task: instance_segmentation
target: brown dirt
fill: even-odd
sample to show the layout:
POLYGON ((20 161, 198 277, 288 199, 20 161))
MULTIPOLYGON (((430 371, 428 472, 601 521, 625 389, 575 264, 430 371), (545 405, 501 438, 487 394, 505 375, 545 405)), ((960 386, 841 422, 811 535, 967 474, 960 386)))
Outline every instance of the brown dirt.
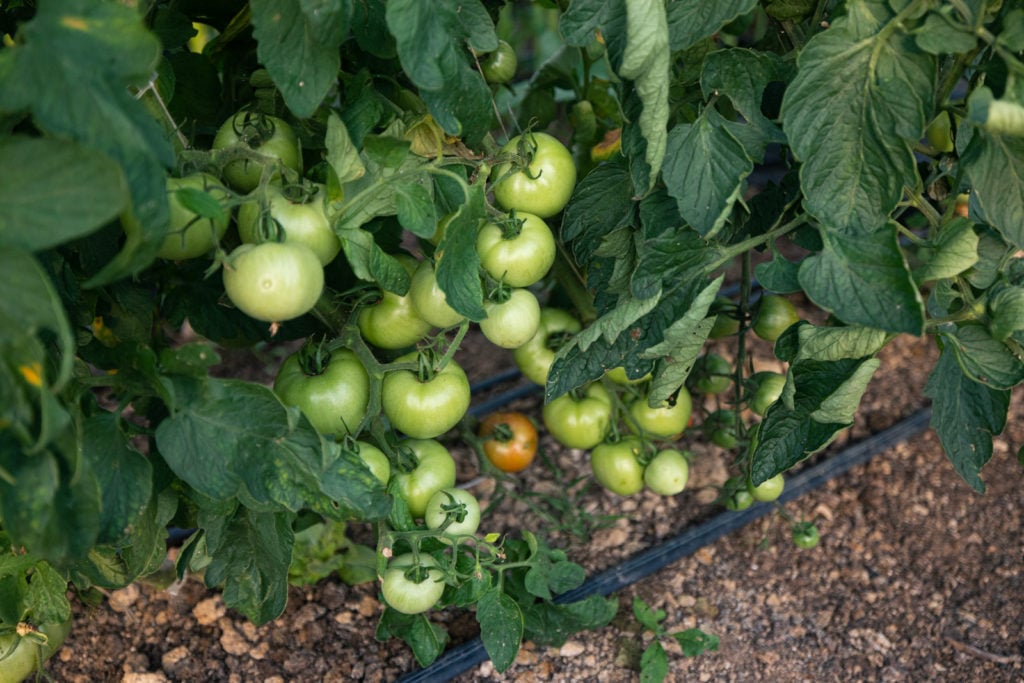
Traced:
MULTIPOLYGON (((787 525, 779 515, 769 515, 620 592, 620 612, 609 627, 576 635, 560 649, 524 645, 514 667, 499 676, 488 661, 458 677, 457 681, 637 681, 639 654, 650 641, 632 616, 630 605, 635 595, 668 614, 665 623, 671 632, 695 626, 722 639, 719 651, 687 660, 669 640, 670 680, 727 681, 1024 681, 1024 566, 1021 473, 1013 455, 1024 440, 1020 394, 1011 407, 1010 425, 984 475, 990 490, 983 497, 973 493, 953 472, 931 431, 889 450, 784 508, 789 515, 816 520, 823 535, 817 550, 798 550, 789 542, 787 525)), ((407 647, 399 641, 377 642, 373 633, 381 609, 374 585, 348 586, 334 579, 292 591, 285 614, 260 628, 225 608, 219 595, 191 578, 166 590, 141 583, 112 593, 105 604, 90 608, 75 601, 76 623, 68 642, 47 668, 56 680, 78 683, 188 681, 231 682, 390 681, 417 668, 407 647)), ((715 513, 715 486, 727 476, 726 455, 702 443, 694 433, 682 440, 697 456, 687 491, 668 499, 645 492, 627 500, 593 488, 581 498, 581 507, 594 515, 621 514, 611 527, 595 532, 588 544, 573 543, 565 532, 549 533, 551 543, 569 548, 570 555, 593 575, 715 513)), ((930 341, 904 338, 887 348, 857 423, 833 450, 889 426, 925 403, 921 389, 935 353, 930 341)), ((524 505, 506 497, 486 522, 491 530, 546 527, 524 505)), ((463 359, 478 378, 512 365, 506 353, 473 353, 470 341, 463 359)), ((545 454, 570 478, 586 470, 585 453, 564 450, 545 438, 545 454)), ((456 642, 472 637, 472 618, 447 609, 431 617, 449 627, 456 642)), ((525 489, 556 491, 560 485, 545 467, 534 466, 519 480, 525 489)), ((476 478, 475 459, 463 448, 456 448, 463 483, 476 478)), ((472 488, 484 501, 493 498, 495 483, 486 479, 472 488)), ((540 416, 537 398, 526 398, 515 405, 540 416)), ((757 369, 771 369, 767 359, 757 369)))

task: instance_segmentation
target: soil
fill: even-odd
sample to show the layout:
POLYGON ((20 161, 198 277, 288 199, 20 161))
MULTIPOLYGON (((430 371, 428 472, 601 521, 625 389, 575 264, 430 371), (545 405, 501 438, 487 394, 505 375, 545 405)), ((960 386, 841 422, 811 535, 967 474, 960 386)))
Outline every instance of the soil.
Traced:
MULTIPOLYGON (((671 638, 663 639, 670 661, 669 681, 1024 681, 1024 547, 1022 473, 1015 456, 1024 439, 1020 393, 1014 396, 1007 432, 996 440, 995 456, 983 474, 989 489, 978 496, 954 473, 931 430, 891 449, 782 508, 791 518, 815 520, 822 534, 821 544, 814 550, 799 550, 789 541, 789 526, 781 514, 770 514, 618 593, 620 612, 608 627, 575 635, 559 649, 525 643, 514 666, 499 675, 488 661, 459 676, 456 681, 638 681, 640 654, 651 641, 631 613, 634 596, 665 612, 668 633, 695 627, 720 638, 720 649, 688 660, 671 638)), ((221 682, 393 681, 418 668, 408 648, 396 639, 380 643, 373 637, 381 609, 375 585, 349 586, 335 579, 293 590, 283 616, 258 628, 225 607, 220 596, 193 577, 164 588, 142 582, 111 593, 105 603, 91 608, 74 600, 76 622, 68 642, 47 667, 55 680, 75 683, 192 681, 221 682)), ((681 440, 696 456, 688 489, 668 499, 646 492, 625 500, 594 487, 579 492, 579 513, 550 522, 536 516, 520 501, 505 495, 485 522, 488 531, 544 530, 551 544, 565 548, 592 576, 718 512, 715 486, 728 477, 727 453, 703 443, 696 430, 681 440), (582 542, 569 534, 604 515, 620 515, 582 542)), ((932 341, 902 337, 886 348, 855 425, 828 452, 835 451, 899 421, 927 403, 921 388, 936 355, 932 341)), ((539 463, 513 481, 518 488, 565 496, 566 482, 587 471, 586 453, 563 449, 544 438, 543 453, 561 476, 539 463)), ((483 378, 512 365, 509 355, 474 340, 460 357, 473 377, 483 378)), ((478 476, 475 457, 453 440, 461 479, 485 502, 496 499, 497 483, 478 476)), ((446 609, 431 615, 460 642, 476 636, 471 615, 446 609)), ((540 399, 533 393, 513 403, 539 419, 540 399)), ((774 369, 767 348, 755 349, 756 369, 774 369)), ((265 357, 247 367, 256 376, 274 364, 265 357)))

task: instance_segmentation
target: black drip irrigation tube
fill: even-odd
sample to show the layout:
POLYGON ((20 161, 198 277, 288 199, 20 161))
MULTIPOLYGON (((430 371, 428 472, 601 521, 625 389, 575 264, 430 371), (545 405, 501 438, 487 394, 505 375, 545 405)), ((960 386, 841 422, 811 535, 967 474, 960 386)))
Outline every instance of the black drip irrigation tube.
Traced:
MULTIPOLYGON (((617 566, 596 574, 577 588, 556 597, 555 602, 560 603, 577 601, 592 595, 606 596, 621 590, 712 543, 726 535, 776 510, 774 503, 757 503, 744 511, 726 511, 660 544, 630 557, 617 566)), ((928 428, 931 414, 930 408, 922 408, 895 425, 871 436, 787 478, 786 487, 777 502, 781 504, 798 498, 894 446, 913 438, 928 428)), ((411 673, 399 679, 400 683, 443 683, 486 661, 488 657, 481 640, 477 638, 446 651, 429 667, 411 673)))

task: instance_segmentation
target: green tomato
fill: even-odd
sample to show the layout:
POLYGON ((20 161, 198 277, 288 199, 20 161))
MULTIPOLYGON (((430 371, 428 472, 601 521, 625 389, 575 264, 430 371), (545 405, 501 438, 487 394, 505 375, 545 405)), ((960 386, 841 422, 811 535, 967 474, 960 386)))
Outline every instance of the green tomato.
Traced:
POLYGON ((527 289, 516 288, 511 290, 507 300, 485 302, 484 307, 488 316, 479 323, 480 330, 490 342, 502 348, 513 349, 521 347, 533 338, 540 326, 541 308, 536 296, 527 289))
POLYGON ((682 435, 689 423, 692 409, 692 400, 687 390, 681 389, 673 402, 663 401, 656 407, 650 406, 646 395, 637 398, 628 408, 635 425, 639 429, 641 434, 653 437, 668 438, 675 439, 682 435))
POLYGON ((292 354, 281 365, 274 383, 274 391, 285 404, 298 407, 318 432, 326 435, 351 433, 357 429, 365 417, 370 389, 369 375, 359 358, 347 348, 331 352, 326 365, 316 374, 307 374, 307 369, 303 367, 303 355, 301 351, 292 354))
POLYGON ((943 111, 938 114, 931 122, 926 129, 926 138, 929 144, 941 153, 951 153, 954 149, 954 141, 952 136, 950 116, 947 112, 943 111))
POLYGON ((810 522, 800 522, 793 525, 791 529, 791 536, 794 543, 798 548, 805 549, 813 549, 819 544, 820 536, 816 525, 810 522))
POLYGON ((756 383, 756 387, 749 401, 749 407, 756 415, 763 416, 770 405, 776 402, 782 394, 786 380, 785 376, 775 372, 766 371, 753 374, 752 379, 756 383))
POLYGON ((456 464, 449 451, 440 443, 433 439, 404 439, 399 443, 399 447, 408 449, 418 465, 410 472, 394 474, 400 494, 407 505, 412 516, 418 518, 424 517, 428 502, 437 491, 455 486, 456 464))
POLYGON ((664 449, 657 453, 644 470, 644 482, 651 491, 660 495, 676 495, 684 489, 688 480, 689 470, 689 464, 685 454, 676 449, 664 449))
POLYGON ((709 339, 718 339, 733 335, 737 333, 739 329, 739 321, 730 314, 736 310, 735 304, 727 297, 723 296, 716 298, 713 308, 718 309, 714 323, 708 335, 709 339))
POLYGON ((387 485, 391 474, 391 464, 389 459, 385 453, 380 449, 372 444, 361 440, 355 442, 354 450, 374 476, 383 484, 387 485))
POLYGON ((402 296, 384 289, 378 302, 362 309, 357 318, 357 324, 364 339, 379 348, 393 350, 401 349, 414 345, 430 332, 433 326, 419 315, 409 294, 402 296))
POLYGON ((708 353, 697 358, 690 376, 689 381, 697 391, 703 394, 715 395, 724 392, 731 384, 733 373, 732 365, 723 357, 715 353, 708 353))
POLYGON ((594 447, 590 455, 591 466, 595 479, 605 488, 619 495, 628 496, 639 492, 644 487, 644 468, 638 458, 643 453, 643 442, 637 436, 627 436, 615 442, 603 442, 594 447))
POLYGON ((736 412, 729 409, 721 409, 709 414, 703 425, 706 432, 710 432, 711 441, 723 449, 732 449, 738 445, 739 441, 736 429, 736 412))
POLYGON ((230 185, 241 192, 250 192, 258 186, 265 165, 282 165, 296 171, 301 171, 301 157, 298 141, 291 126, 280 118, 252 111, 240 111, 223 123, 217 132, 213 142, 213 150, 245 149, 259 153, 266 158, 262 161, 238 159, 227 164, 223 170, 223 176, 230 185))
MULTIPOLYGON (((328 265, 341 251, 341 243, 328 221, 324 206, 326 191, 323 185, 313 182, 309 188, 283 187, 272 185, 267 188, 268 202, 266 217, 277 223, 284 232, 283 242, 304 244, 317 255, 322 265, 328 265)), ((258 201, 244 203, 239 209, 237 220, 239 236, 244 243, 258 243, 266 241, 267 235, 261 235, 261 207, 258 201)))
POLYGON ((725 482, 722 492, 722 499, 727 509, 735 511, 744 510, 750 507, 754 501, 753 496, 743 480, 737 477, 733 477, 725 482))
MULTIPOLYGON (((445 367, 428 379, 422 380, 414 370, 397 370, 387 373, 384 378, 381 391, 382 409, 394 428, 410 437, 421 438, 432 438, 443 434, 456 425, 465 414, 469 406, 471 397, 468 377, 455 360, 449 360, 445 367)), ((412 352, 397 358, 396 362, 417 362, 418 352, 412 352)))
POLYGON ((381 590, 385 603, 393 609, 404 614, 414 615, 425 612, 435 605, 443 594, 445 585, 443 573, 432 556, 424 554, 419 555, 418 560, 414 554, 408 553, 396 557, 391 560, 382 578, 381 590))
POLYGON ((514 49, 507 41, 499 40, 497 49, 487 54, 485 58, 479 61, 483 76, 488 83, 500 85, 510 81, 516 73, 518 62, 514 49))
POLYGON ((498 164, 492 171, 490 178, 494 185, 494 199, 506 210, 531 213, 541 218, 548 218, 559 213, 569 201, 575 186, 577 173, 574 160, 568 149, 557 139, 547 133, 535 132, 512 138, 499 152, 503 156, 524 153, 529 157, 528 166, 516 169, 508 162, 498 164))
POLYGON ((606 371, 605 375, 613 382, 621 386, 629 386, 642 383, 651 379, 652 374, 649 372, 640 377, 633 379, 629 378, 626 369, 622 366, 618 366, 606 371))
POLYGON ((760 299, 758 309, 753 321, 752 328, 756 335, 766 341, 774 343, 792 324, 798 322, 800 318, 795 306, 787 299, 779 295, 767 294, 760 299))
POLYGON ((256 245, 241 245, 230 254, 223 270, 223 284, 228 297, 237 308, 255 319, 270 322, 281 322, 301 316, 313 308, 320 296, 324 285, 324 271, 317 256, 305 246, 286 243, 269 242, 256 245))
POLYGON ((413 274, 408 295, 417 314, 421 318, 432 326, 443 329, 452 327, 461 323, 466 317, 453 309, 447 302, 446 294, 442 291, 437 282, 434 267, 430 262, 425 260, 419 263, 413 274))
POLYGON ((566 393, 545 404, 542 410, 543 421, 550 434, 560 443, 569 448, 587 449, 592 448, 602 442, 610 430, 612 414, 612 402, 610 394, 600 383, 591 383, 578 398, 573 392, 566 393))
POLYGON ((521 224, 504 226, 494 223, 486 223, 478 233, 476 247, 482 267, 491 277, 512 287, 527 287, 535 283, 545 276, 554 262, 556 250, 553 234, 543 219, 529 213, 519 212, 514 216, 521 224))
POLYGON ((514 351, 513 358, 516 365, 526 378, 537 384, 546 385, 548 373, 558 350, 573 335, 581 331, 582 325, 572 314, 564 310, 555 308, 542 308, 539 325, 535 334, 529 341, 514 351))
POLYGON ((38 635, 19 636, 15 633, 0 636, 0 656, 6 655, 0 662, 0 683, 18 683, 29 678, 36 671, 39 664, 46 661, 61 648, 70 630, 72 623, 70 619, 66 622, 44 624, 38 627, 38 632, 46 636, 46 645, 40 644, 36 639, 38 635))
POLYGON ((785 483, 784 476, 780 473, 756 486, 753 485, 748 482, 748 488, 754 500, 762 502, 772 502, 779 498, 783 491, 785 483))
POLYGON ((481 514, 479 503, 475 497, 467 491, 456 488, 446 488, 435 492, 428 502, 424 516, 424 520, 428 528, 435 530, 440 529, 450 517, 450 523, 444 529, 445 534, 451 536, 461 536, 474 534, 479 526, 481 514))
POLYGON ((230 222, 231 210, 223 204, 229 195, 214 176, 206 173, 196 173, 180 178, 167 178, 167 189, 170 212, 170 228, 157 254, 161 259, 180 260, 196 258, 209 252, 217 241, 225 234, 230 222), (215 217, 204 217, 186 206, 182 200, 193 202, 203 201, 203 196, 192 193, 204 193, 208 196, 203 203, 211 201, 219 203, 220 213, 215 217))

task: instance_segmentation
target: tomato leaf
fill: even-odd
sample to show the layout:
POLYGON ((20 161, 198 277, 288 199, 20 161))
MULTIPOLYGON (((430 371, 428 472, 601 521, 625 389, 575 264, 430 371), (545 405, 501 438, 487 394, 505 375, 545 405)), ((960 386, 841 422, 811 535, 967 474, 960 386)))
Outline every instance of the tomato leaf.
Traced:
POLYGON ((479 183, 468 186, 468 199, 450 219, 435 252, 435 269, 438 286, 445 294, 447 302, 452 308, 472 321, 482 320, 488 316, 482 304, 484 295, 479 275, 479 255, 476 249, 476 239, 479 223, 486 216, 485 208, 484 185, 479 183))
MULTIPOLYGON (((961 162, 974 188, 971 201, 979 206, 986 221, 1000 232, 1010 242, 1018 248, 1024 247, 1024 173, 1019 162, 1024 156, 1024 136, 994 133, 983 129, 975 129, 962 151, 961 162)), ((964 143, 958 138, 958 148, 964 143)))
POLYGON ((71 618, 71 606, 67 597, 68 583, 63 574, 57 571, 48 562, 39 562, 35 564, 25 597, 25 606, 35 624, 61 623, 71 618))
POLYGON ((294 515, 287 512, 257 512, 240 505, 229 518, 201 511, 198 519, 199 525, 204 531, 207 549, 212 559, 205 569, 204 582, 209 587, 222 587, 225 605, 240 612, 255 624, 260 625, 277 617, 283 612, 287 598, 287 575, 294 538, 291 524, 294 515))
POLYGON ((476 617, 481 629, 481 640, 497 672, 504 672, 514 661, 522 640, 524 629, 524 619, 519 606, 512 598, 497 588, 492 588, 485 593, 477 604, 476 617))
POLYGON ((782 129, 762 111, 766 88, 774 82, 788 82, 792 77, 792 67, 777 54, 744 49, 730 49, 711 53, 705 59, 700 79, 702 91, 707 98, 716 93, 728 97, 747 123, 736 125, 753 127, 762 141, 758 154, 749 146, 744 144, 748 156, 757 159, 763 158, 764 143, 784 143, 786 139, 782 129))
POLYGON ((974 230, 972 223, 964 218, 957 217, 944 225, 932 244, 921 252, 926 261, 913 273, 915 281, 922 282, 954 277, 975 265, 979 259, 978 252, 979 236, 974 230))
POLYGON ((450 134, 463 137, 472 144, 480 140, 487 131, 491 116, 491 94, 482 76, 471 67, 465 44, 480 52, 492 52, 498 45, 493 23, 479 0, 439 0, 427 4, 414 0, 392 0, 386 7, 387 25, 397 44, 398 55, 404 70, 420 90, 420 95, 439 124, 450 134))
POLYGON ((641 683, 659 683, 664 680, 668 673, 669 665, 668 656, 659 640, 654 640, 644 651, 641 657, 641 662, 640 679, 641 683))
POLYGON ((947 343, 929 377, 924 392, 932 400, 931 427, 935 430, 952 465, 964 480, 976 491, 983 493, 985 486, 979 475, 982 468, 991 458, 993 453, 993 435, 1001 432, 1005 426, 1010 400, 1010 391, 993 388, 978 382, 964 373, 960 365, 955 345, 947 343))
POLYGON ((617 229, 631 224, 635 211, 635 204, 632 198, 634 191, 630 181, 628 165, 620 159, 599 165, 579 181, 566 208, 562 222, 562 238, 571 244, 574 254, 581 264, 588 264, 602 238, 617 229))
POLYGON ((911 278, 894 230, 887 226, 869 233, 854 234, 827 230, 822 231, 824 246, 822 253, 807 257, 801 264, 798 274, 799 283, 815 304, 833 313, 844 322, 877 328, 892 332, 921 335, 924 327, 924 305, 917 287, 911 278))
POLYGON ((328 115, 326 136, 325 141, 327 151, 326 160, 337 177, 338 183, 343 184, 361 177, 367 172, 360 157, 359 152, 350 137, 346 125, 336 113, 332 110, 328 115))
POLYGON ((753 169, 753 163, 743 146, 723 124, 724 120, 709 107, 694 124, 681 124, 672 129, 668 136, 668 160, 665 165, 664 175, 669 194, 677 200, 679 212, 702 236, 707 237, 719 231, 728 219, 734 204, 740 197, 744 180, 753 169))
POLYGON ((152 494, 152 466, 147 458, 131 445, 123 431, 115 413, 101 412, 85 420, 82 426, 82 456, 89 460, 91 469, 95 472, 102 496, 102 510, 98 543, 114 543, 124 539, 145 512, 152 494))
POLYGON ((952 24, 949 18, 939 13, 930 13, 920 27, 915 30, 915 40, 917 45, 921 50, 935 55, 963 53, 971 51, 977 43, 970 26, 952 24))
POLYGON ((671 637, 675 639, 679 644, 682 650, 683 655, 687 657, 695 657, 705 652, 712 651, 717 651, 719 646, 719 637, 705 633, 699 629, 695 628, 691 628, 680 632, 672 633, 671 637))
POLYGON ((434 204, 429 191, 424 185, 415 183, 396 186, 396 207, 398 220, 403 227, 419 237, 428 238, 432 237, 437 227, 437 221, 434 204))
POLYGON ((537 602, 524 609, 525 638, 540 645, 559 647, 565 643, 570 636, 582 630, 595 629, 607 625, 614 617, 618 610, 618 601, 615 597, 607 598, 597 595, 591 595, 586 598, 575 602, 561 604, 544 601, 537 602))
POLYGON ((995 339, 984 325, 976 323, 966 323, 956 327, 947 325, 940 329, 940 336, 944 344, 951 349, 957 359, 964 374, 977 382, 996 390, 1008 390, 1024 381, 1024 365, 1006 344, 995 339))
POLYGON ((712 35, 725 25, 738 17, 751 11, 757 4, 757 0, 718 0, 714 2, 706 2, 702 0, 677 0, 669 4, 668 15, 670 38, 670 47, 672 51, 685 49, 712 35))
POLYGON ((912 187, 920 182, 910 144, 919 139, 933 110, 933 94, 936 71, 935 57, 920 52, 908 35, 887 25, 894 18, 880 2, 850 3, 848 15, 835 20, 829 29, 811 37, 798 58, 798 73, 785 92, 782 108, 783 125, 795 155, 802 163, 800 174, 805 208, 831 229, 848 231, 860 235, 870 233, 883 224, 902 196, 904 186, 912 187))
POLYGON ((426 667, 433 663, 444 650, 449 640, 449 635, 443 627, 433 623, 423 614, 405 615, 387 606, 382 614, 374 636, 381 641, 394 637, 398 637, 410 646, 418 664, 422 667, 426 667))
POLYGON ((666 152, 666 131, 669 115, 669 78, 670 52, 668 48, 669 37, 665 5, 659 0, 633 0, 626 3, 627 19, 627 42, 619 72, 622 77, 633 80, 643 107, 637 123, 646 141, 645 159, 649 167, 649 175, 647 185, 641 188, 645 193, 654 186, 666 152))
POLYGON ((311 4, 300 0, 252 0, 250 6, 252 15, 253 35, 257 42, 257 54, 259 61, 267 70, 291 111, 300 118, 311 117, 336 80, 340 64, 339 46, 348 33, 352 6, 347 0, 325 0, 311 4))
POLYGON ((117 216, 124 207, 127 200, 127 192, 119 166, 108 157, 75 143, 46 138, 32 138, 14 136, 0 143, 0 203, 4 208, 0 221, 0 244, 36 251, 57 245, 91 232, 117 216))

